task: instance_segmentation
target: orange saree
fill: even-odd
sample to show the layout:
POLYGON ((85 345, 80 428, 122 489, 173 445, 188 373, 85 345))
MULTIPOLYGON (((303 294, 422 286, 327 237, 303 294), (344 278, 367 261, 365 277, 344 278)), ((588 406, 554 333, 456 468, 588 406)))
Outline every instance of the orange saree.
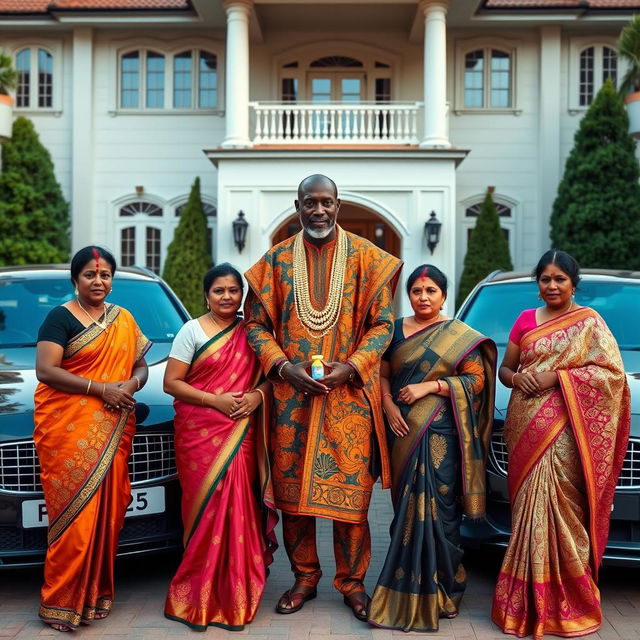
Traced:
MULTIPOLYGON (((239 631, 254 618, 261 599, 276 543, 274 529, 277 519, 274 505, 269 472, 265 424, 270 411, 269 397, 251 416, 236 421, 214 409, 175 400, 175 449, 181 487, 185 548, 182 561, 170 585, 165 606, 165 616, 200 631, 212 626, 239 631)), ((185 381, 195 388, 212 393, 250 390, 256 387, 261 376, 260 366, 247 341, 243 323, 236 322, 213 337, 196 352, 185 381)))
MULTIPOLYGON (((127 463, 135 430, 134 413, 108 411, 99 397, 65 393, 40 382, 35 393, 34 440, 41 467, 41 477, 49 520, 48 543, 39 615, 44 621, 74 628, 93 619, 97 611, 110 612, 114 595, 113 568, 119 534, 131 496, 127 463)), ((107 312, 107 329, 92 324, 66 344, 61 367, 76 375, 106 383, 129 379, 134 365, 144 354, 150 345, 127 310, 111 305, 107 312)))
POLYGON ((537 396, 528 397, 518 390, 512 392, 505 423, 505 438, 509 452, 509 489, 512 506, 513 531, 498 579, 491 617, 505 632, 522 637, 530 634, 539 639, 546 633, 566 637, 585 635, 599 629, 602 618, 599 592, 596 585, 598 568, 606 545, 615 487, 625 454, 630 426, 630 398, 620 354, 615 340, 602 319, 595 311, 585 307, 570 312, 537 327, 524 335, 521 342, 520 371, 556 371, 560 385, 537 396))

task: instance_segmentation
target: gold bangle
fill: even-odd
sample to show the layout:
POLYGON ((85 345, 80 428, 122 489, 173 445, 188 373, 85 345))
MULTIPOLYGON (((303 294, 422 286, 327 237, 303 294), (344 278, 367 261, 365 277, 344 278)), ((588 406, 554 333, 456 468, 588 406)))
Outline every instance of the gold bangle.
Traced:
POLYGON ((137 390, 141 389, 140 388, 141 383, 139 377, 135 375, 133 375, 132 374, 131 379, 135 379, 137 383, 137 390))
POLYGON ((103 383, 103 388, 102 392, 101 397, 104 398, 104 395, 106 391, 106 383, 103 383))
POLYGON ((511 379, 511 386, 513 389, 514 385, 514 379, 518 372, 514 372, 511 379))
POLYGON ((204 406, 204 400, 207 392, 205 391, 202 392, 201 401, 201 406, 205 407, 204 406))
POLYGON ((393 399, 393 395, 390 393, 386 392, 381 395, 384 397, 386 397, 387 396, 393 399))
POLYGON ((85 392, 85 395, 88 395, 92 384, 92 380, 90 378, 85 392))
POLYGON ((262 390, 258 388, 256 388, 252 391, 255 391, 259 393, 262 399, 262 403, 264 406, 265 400, 265 396, 262 390))

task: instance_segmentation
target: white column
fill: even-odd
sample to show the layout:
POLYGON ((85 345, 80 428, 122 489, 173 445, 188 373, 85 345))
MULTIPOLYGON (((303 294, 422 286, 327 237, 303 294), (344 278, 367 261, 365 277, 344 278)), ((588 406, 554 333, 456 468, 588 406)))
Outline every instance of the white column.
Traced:
POLYGON ((451 147, 448 136, 446 94, 447 53, 446 44, 446 17, 448 4, 448 0, 423 0, 421 7, 425 15, 424 64, 424 136, 420 144, 421 147, 451 147))
POLYGON ((227 15, 226 68, 225 82, 226 86, 226 106, 225 110, 226 128, 226 134, 222 146, 226 148, 244 148, 252 146, 249 137, 249 21, 250 11, 253 5, 252 0, 225 0, 224 5, 227 15))
POLYGON ((93 175, 94 141, 93 114, 93 34, 91 28, 79 27, 73 30, 72 79, 72 112, 73 116, 72 139, 72 192, 71 199, 72 229, 72 253, 84 246, 96 242, 94 224, 93 175))
POLYGON ((562 35, 560 26, 548 25, 540 28, 540 83, 539 112, 539 158, 540 176, 538 228, 539 237, 536 255, 523 256, 525 265, 534 263, 538 256, 550 247, 549 228, 549 221, 562 171, 560 148, 561 134, 561 75, 557 61, 562 59, 562 35))

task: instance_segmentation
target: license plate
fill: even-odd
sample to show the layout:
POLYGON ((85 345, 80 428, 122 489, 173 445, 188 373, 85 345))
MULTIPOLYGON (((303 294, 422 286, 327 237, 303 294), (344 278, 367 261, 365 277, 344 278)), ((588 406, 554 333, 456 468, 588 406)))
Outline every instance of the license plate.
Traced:
MULTIPOLYGON (((163 513, 165 509, 165 490, 163 485, 132 490, 132 501, 126 512, 126 517, 144 516, 159 513, 163 513)), ((44 500, 27 500, 22 503, 22 528, 29 528, 46 527, 49 523, 44 500)))

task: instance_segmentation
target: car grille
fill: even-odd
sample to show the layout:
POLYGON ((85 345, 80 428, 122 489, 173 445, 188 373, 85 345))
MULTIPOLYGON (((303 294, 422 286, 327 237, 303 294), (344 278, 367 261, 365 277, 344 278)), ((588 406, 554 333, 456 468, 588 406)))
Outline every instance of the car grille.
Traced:
MULTIPOLYGON (((131 481, 134 485, 150 481, 162 479, 176 475, 176 466, 173 434, 165 433, 139 433, 134 436, 132 453, 129 459, 129 470, 131 481)), ((39 475, 40 467, 33 441, 23 441, 21 442, 0 444, 0 490, 21 493, 42 493, 39 475)))
MULTIPOLYGON (((616 489, 636 489, 640 488, 640 440, 632 438, 629 441, 621 472, 618 481, 616 489)), ((491 449, 490 454, 492 463, 499 472, 506 476, 508 467, 508 454, 506 444, 502 436, 502 432, 494 432, 491 441, 491 449)))

